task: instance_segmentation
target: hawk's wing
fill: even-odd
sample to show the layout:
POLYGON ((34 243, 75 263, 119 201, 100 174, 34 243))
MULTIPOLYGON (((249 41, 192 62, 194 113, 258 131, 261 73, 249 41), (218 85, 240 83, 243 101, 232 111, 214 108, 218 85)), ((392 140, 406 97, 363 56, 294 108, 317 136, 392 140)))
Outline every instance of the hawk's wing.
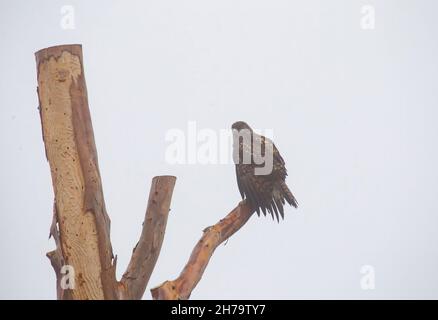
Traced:
POLYGON ((285 163, 280 153, 271 140, 262 136, 253 133, 252 140, 253 144, 244 143, 244 141, 239 141, 238 147, 239 149, 239 163, 236 163, 236 175, 238 187, 242 198, 246 198, 259 215, 260 213, 260 208, 265 215, 267 210, 274 218, 274 212, 278 221, 279 215, 284 216, 283 206, 285 202, 285 198, 290 203, 295 205, 295 200, 284 182, 287 175, 287 171, 285 167, 285 163), (255 168, 265 166, 265 164, 256 164, 253 158, 261 156, 254 154, 253 149, 254 143, 259 143, 261 147, 262 156, 265 156, 265 150, 272 150, 273 167, 271 173, 266 175, 255 175, 255 168), (251 159, 251 163, 242 163, 245 157, 251 159), (266 149, 267 144, 269 143, 271 148, 266 149))
POLYGON ((256 209, 258 214, 260 214, 260 207, 265 214, 265 206, 264 204, 266 200, 264 196, 264 192, 260 190, 265 190, 268 192, 267 186, 263 186, 263 180, 259 178, 261 176, 254 176, 254 164, 236 164, 236 175, 239 191, 242 197, 248 199, 249 203, 256 209))
POLYGON ((273 168, 271 173, 269 176, 273 179, 281 179, 284 181, 287 175, 287 171, 285 166, 285 162, 280 153, 273 142, 270 139, 260 135, 254 134, 254 139, 256 143, 261 143, 262 154, 264 155, 264 153, 266 149, 266 145, 269 144, 272 146, 273 168))

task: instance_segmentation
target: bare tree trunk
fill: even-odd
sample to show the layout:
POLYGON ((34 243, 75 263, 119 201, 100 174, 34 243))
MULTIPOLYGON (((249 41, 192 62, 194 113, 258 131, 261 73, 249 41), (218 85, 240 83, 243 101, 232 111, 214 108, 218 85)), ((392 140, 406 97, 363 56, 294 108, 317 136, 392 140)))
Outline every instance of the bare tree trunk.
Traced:
POLYGON ((121 282, 117 281, 115 276, 116 260, 113 255, 110 239, 110 221, 105 208, 97 155, 88 103, 83 64, 81 45, 63 45, 44 49, 36 52, 39 106, 43 137, 47 157, 50 167, 55 198, 54 205, 54 216, 50 234, 54 237, 57 248, 47 254, 56 273, 58 299, 141 299, 159 254, 163 238, 173 190, 176 178, 168 176, 154 178, 142 233, 128 268, 121 282), (62 287, 63 265, 71 266, 74 271, 74 289, 62 287))

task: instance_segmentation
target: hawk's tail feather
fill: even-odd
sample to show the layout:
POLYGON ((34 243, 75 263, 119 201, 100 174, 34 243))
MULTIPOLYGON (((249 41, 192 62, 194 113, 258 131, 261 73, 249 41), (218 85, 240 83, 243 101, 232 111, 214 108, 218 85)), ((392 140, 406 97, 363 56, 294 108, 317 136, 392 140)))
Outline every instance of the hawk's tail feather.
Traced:
POLYGON ((262 209, 263 211, 263 208, 267 208, 266 209, 271 215, 273 219, 274 220, 275 220, 274 215, 273 202, 271 197, 269 197, 269 195, 265 193, 260 194, 260 195, 262 198, 263 204, 262 209))
POLYGON ((279 215, 276 205, 274 201, 276 200, 272 199, 270 204, 273 211, 273 213, 271 210, 271 214, 274 219, 274 212, 277 220, 278 223, 279 221, 279 215))
POLYGON ((281 187, 282 191, 284 197, 288 203, 296 208, 298 207, 298 204, 294 196, 284 181, 281 183, 281 187))
POLYGON ((267 198, 265 193, 259 193, 249 184, 244 183, 246 191, 245 192, 245 197, 249 202, 254 211, 256 211, 258 216, 260 216, 260 210, 266 217, 267 213, 271 215, 274 221, 276 219, 279 223, 280 217, 284 220, 284 206, 287 200, 288 203, 296 208, 298 204, 295 198, 285 183, 286 182, 281 182, 279 187, 276 188, 276 191, 272 198, 267 198))
POLYGON ((277 207, 279 211, 282 218, 283 220, 284 218, 284 212, 283 205, 280 200, 275 197, 274 196, 274 200, 277 207))

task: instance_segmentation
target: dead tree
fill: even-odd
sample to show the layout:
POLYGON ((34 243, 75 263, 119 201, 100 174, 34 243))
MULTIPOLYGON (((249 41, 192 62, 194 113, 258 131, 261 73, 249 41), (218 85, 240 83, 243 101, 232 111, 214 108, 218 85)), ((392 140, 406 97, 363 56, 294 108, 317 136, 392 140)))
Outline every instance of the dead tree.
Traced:
POLYGON ((205 229, 203 235, 193 250, 189 260, 178 278, 172 281, 166 281, 158 287, 152 289, 151 293, 154 299, 161 300, 182 300, 189 299, 192 291, 200 280, 209 261, 216 248, 230 237, 242 227, 248 220, 251 216, 253 212, 250 207, 244 202, 242 202, 223 219, 214 225, 205 229))
MULTIPOLYGON (((106 211, 88 102, 85 80, 81 45, 62 45, 39 50, 36 55, 39 107, 43 138, 46 155, 50 168, 54 193, 53 218, 50 234, 55 239, 56 249, 47 253, 57 277, 57 299, 140 299, 143 295, 159 255, 165 231, 171 200, 176 178, 172 176, 161 176, 153 178, 140 239, 134 249, 127 269, 120 281, 116 279, 116 270, 117 256, 113 255, 110 239, 110 220, 106 211), (73 272, 74 288, 63 286, 64 266, 70 266, 69 272, 73 272)), ((154 299, 188 299, 192 290, 199 281, 208 262, 215 248, 240 228, 252 216, 252 211, 246 203, 242 203, 224 219, 214 226, 206 229, 203 236, 193 251, 189 261, 178 279, 166 282, 151 291, 154 299)))

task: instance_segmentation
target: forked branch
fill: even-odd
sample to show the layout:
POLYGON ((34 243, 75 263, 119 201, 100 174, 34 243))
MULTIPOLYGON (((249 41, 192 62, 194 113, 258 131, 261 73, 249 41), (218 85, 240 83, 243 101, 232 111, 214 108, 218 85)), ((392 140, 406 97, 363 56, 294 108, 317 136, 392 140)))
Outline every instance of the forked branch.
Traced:
POLYGON ((47 254, 56 273, 57 279, 57 299, 141 299, 158 257, 163 239, 173 190, 176 178, 168 176, 157 177, 153 179, 144 225, 140 239, 132 255, 131 261, 121 281, 116 280, 116 260, 113 256, 110 238, 110 220, 106 211, 90 112, 88 102, 81 45, 64 45, 41 49, 36 54, 39 107, 43 138, 47 159, 50 166, 55 197, 53 220, 50 233, 55 239, 56 249, 47 254), (74 271, 74 286, 63 288, 61 280, 63 265, 69 265, 74 271))

